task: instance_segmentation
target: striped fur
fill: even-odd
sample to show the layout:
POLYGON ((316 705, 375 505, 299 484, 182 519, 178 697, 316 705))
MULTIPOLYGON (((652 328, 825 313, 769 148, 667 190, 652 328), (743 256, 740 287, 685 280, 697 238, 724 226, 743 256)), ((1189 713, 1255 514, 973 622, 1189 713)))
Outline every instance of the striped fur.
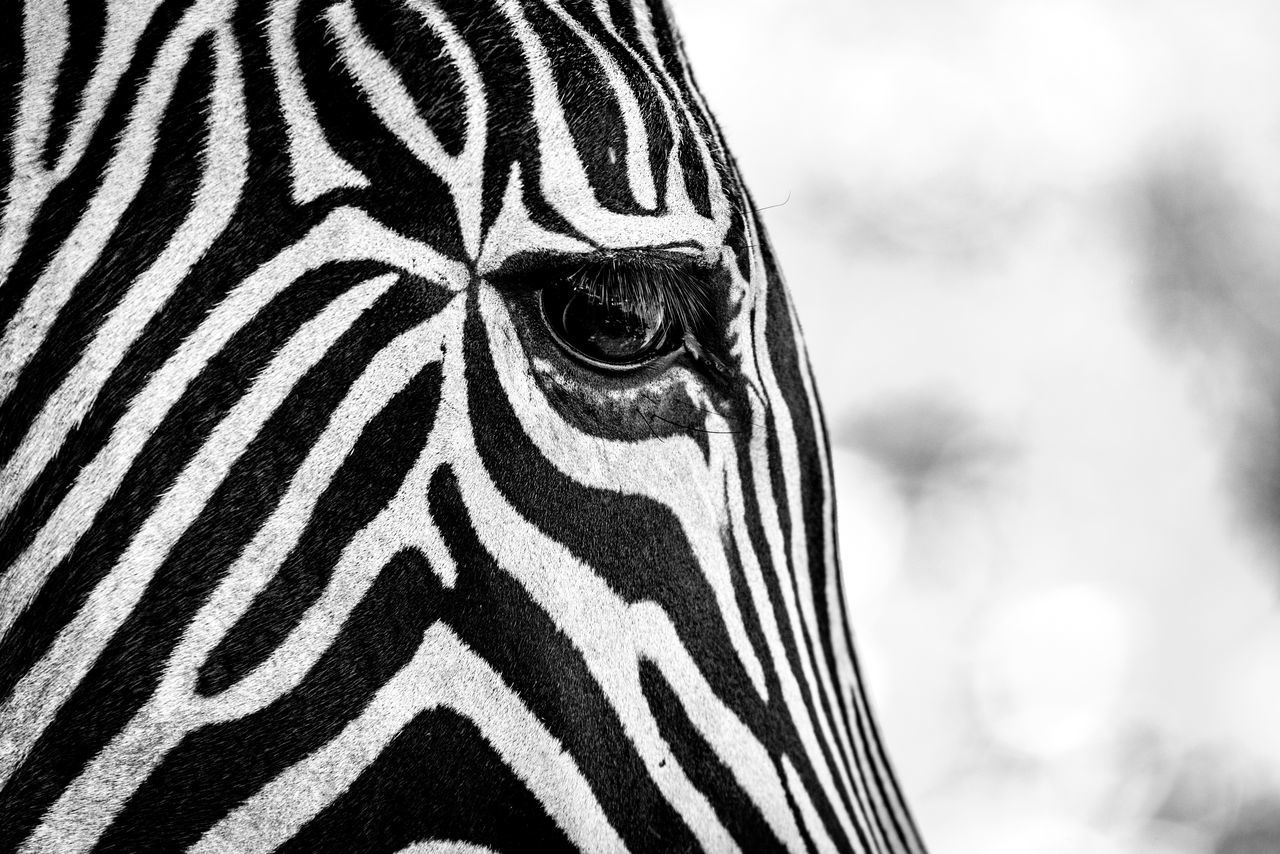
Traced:
POLYGON ((644 0, 234 0, 69 2, 28 0, 0 55, 6 198, 0 229, 0 812, 0 851, 273 851, 742 850, 920 852, 860 686, 841 590, 825 437, 794 314, 738 176, 692 78, 664 7, 644 0), (540 269, 578 257, 628 258, 656 248, 711 269, 728 374, 712 373, 686 354, 620 377, 600 374, 563 355, 532 309, 540 269))

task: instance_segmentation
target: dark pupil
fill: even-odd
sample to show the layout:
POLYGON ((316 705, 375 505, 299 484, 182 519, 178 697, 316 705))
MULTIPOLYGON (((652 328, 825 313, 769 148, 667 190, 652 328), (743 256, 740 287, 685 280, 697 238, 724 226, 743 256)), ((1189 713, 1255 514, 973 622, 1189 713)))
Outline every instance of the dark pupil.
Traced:
POLYGON ((565 343, 588 358, 607 363, 625 363, 639 360, 662 339, 665 326, 663 308, 653 305, 609 304, 580 291, 564 288, 548 288, 543 295, 546 316, 565 343))

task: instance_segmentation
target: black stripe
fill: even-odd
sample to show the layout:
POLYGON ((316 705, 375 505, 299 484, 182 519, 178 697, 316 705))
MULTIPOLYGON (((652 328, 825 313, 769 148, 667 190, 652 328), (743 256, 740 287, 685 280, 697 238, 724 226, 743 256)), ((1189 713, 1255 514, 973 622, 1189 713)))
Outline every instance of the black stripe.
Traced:
MULTIPOLYGON (((817 716, 824 713, 822 698, 808 691, 801 669, 801 657, 809 654, 806 637, 794 634, 787 614, 780 584, 796 585, 789 560, 784 554, 782 567, 775 567, 764 531, 766 525, 783 524, 781 509, 786 507, 786 493, 780 477, 780 460, 777 453, 776 430, 772 413, 761 412, 766 421, 772 480, 770 492, 775 498, 768 509, 760 508, 754 489, 753 463, 746 436, 740 439, 737 457, 750 541, 747 545, 759 561, 774 621, 778 629, 786 661, 777 663, 789 669, 795 678, 803 705, 800 714, 807 714, 819 748, 819 756, 810 756, 800 742, 796 728, 799 722, 791 717, 776 679, 769 683, 769 714, 763 719, 752 717, 745 719, 753 731, 770 733, 764 740, 776 757, 786 752, 809 792, 815 796, 814 805, 824 825, 840 839, 839 826, 832 806, 822 794, 826 791, 819 783, 813 763, 820 762, 833 771, 836 766, 822 736, 817 716)), ((837 794, 847 811, 851 811, 850 796, 838 778, 834 782, 837 794)), ((852 825, 864 850, 872 850, 866 838, 866 829, 855 820, 852 825)), ((747 329, 755 328, 754 308, 748 314, 747 329)), ((754 370, 760 372, 758 363, 754 370)))
POLYGON ((0 406, 0 462, 7 462, 47 401, 76 364, 109 314, 132 288, 137 278, 158 258, 191 211, 201 174, 208 137, 209 95, 213 81, 213 55, 210 37, 198 40, 178 76, 172 100, 168 104, 157 130, 154 156, 136 195, 127 207, 101 253, 76 286, 74 292, 52 326, 42 346, 29 361, 11 395, 0 406))
POLYGON ((8 201, 11 194, 10 182, 14 174, 16 143, 15 134, 23 70, 26 59, 26 48, 22 23, 15 14, 8 26, 0 27, 0 200, 8 201))
MULTIPOLYGON (((614 15, 614 29, 618 37, 611 36, 603 25, 592 1, 565 4, 569 15, 595 38, 604 51, 612 58, 627 81, 638 104, 648 138, 647 156, 657 192, 657 213, 662 214, 669 210, 664 192, 669 175, 669 157, 675 137, 660 95, 669 92, 660 76, 655 90, 649 74, 655 70, 652 65, 644 62, 644 50, 636 37, 628 38, 625 30, 629 22, 634 37, 634 20, 629 11, 623 16, 614 15)), ((677 127, 684 127, 680 122, 678 107, 674 102, 670 105, 676 114, 677 127)), ((691 198, 697 198, 696 188, 690 188, 691 198)), ((702 214, 709 215, 708 209, 702 214)))
MULTIPOLYGON (((408 549, 397 555, 384 567, 331 646, 299 686, 257 714, 192 732, 173 750, 130 800, 94 851, 123 853, 180 850, 195 842, 210 827, 285 769, 338 735, 360 713, 378 689, 414 656, 425 630, 438 615, 440 587, 424 556, 408 549)), ((362 816, 365 823, 378 823, 376 809, 362 816)))
MULTIPOLYGON (((297 624, 328 585, 340 555, 353 536, 370 523, 394 496, 419 455, 434 423, 441 384, 439 365, 432 364, 396 398, 396 402, 372 419, 318 501, 303 534, 282 565, 245 614, 223 638, 200 669, 196 691, 207 696, 221 692, 262 663, 297 624)), ((258 437, 256 451, 261 461, 254 467, 265 475, 276 467, 286 479, 293 471, 293 460, 311 444, 293 424, 283 423, 258 437)), ((298 412, 303 419, 316 410, 298 412)), ((328 412, 320 409, 321 423, 328 412)), ((372 325, 388 319, 371 319, 372 325)), ((341 380, 331 386, 341 390, 341 380)))
MULTIPOLYGON (((839 572, 837 566, 827 567, 823 539, 825 482, 818 442, 827 440, 821 422, 816 422, 805 389, 807 365, 803 363, 793 330, 788 300, 771 248, 766 241, 760 248, 768 272, 767 347, 781 394, 781 402, 791 417, 801 466, 799 492, 802 503, 802 517, 806 525, 806 544, 816 623, 816 637, 811 638, 806 650, 815 674, 813 703, 815 715, 822 715, 836 733, 842 730, 849 734, 853 752, 852 761, 857 763, 857 741, 862 740, 870 748, 864 715, 858 713, 856 721, 847 720, 840 702, 836 648, 826 605, 826 571, 839 572), (831 676, 836 695, 834 708, 817 680, 819 657, 831 676)), ((864 783, 863 789, 847 792, 844 800, 848 809, 855 799, 870 821, 878 824, 877 813, 883 810, 872 799, 886 804, 883 784, 874 768, 860 769, 845 761, 837 734, 834 750, 829 754, 832 769, 846 768, 852 781, 864 783)), ((902 829, 894 818, 894 828, 882 827, 883 831, 902 837, 902 829)), ((844 617, 844 601, 834 603, 844 617)), ((844 653, 853 658, 852 649, 844 649, 844 653)), ((836 589, 843 593, 843 584, 838 584, 836 589)), ((848 787, 838 782, 842 792, 848 787)), ((785 499, 785 490, 777 494, 785 499)))
MULTIPOLYGON (((13 833, 24 830, 107 741, 123 726, 150 694, 184 626, 275 505, 288 484, 288 477, 356 376, 398 329, 386 319, 397 310, 394 288, 382 298, 386 308, 352 327, 301 381, 260 432, 156 572, 143 597, 37 743, 0 798, 0 815, 14 809, 13 833), (287 459, 276 459, 282 433, 291 435, 295 443, 287 459)), ((109 570, 162 491, 233 402, 242 395, 273 347, 246 351, 243 339, 230 345, 188 393, 145 451, 112 503, 27 612, 25 633, 10 632, 16 655, 0 655, 0 659, 17 665, 9 676, 14 680, 49 646, 64 621, 71 618, 91 589, 109 570), (168 476, 147 476, 151 472, 173 472, 168 476)), ((369 426, 371 441, 386 442, 379 429, 411 423, 422 414, 423 395, 437 393, 439 376, 423 371, 369 426)), ((296 304, 292 312, 273 303, 290 327, 301 319, 296 304)), ((240 337, 269 328, 260 322, 246 329, 240 337)), ((4 831, 0 829, 0 850, 6 850, 4 831)), ((351 267, 339 278, 349 285, 351 267)), ((328 275, 344 272, 339 264, 328 275)), ((287 293, 305 294, 305 287, 287 293)))
MULTIPOLYGON (((346 191, 346 196, 382 224, 400 234, 422 242, 449 257, 460 258, 464 253, 449 190, 434 170, 417 158, 379 119, 338 51, 338 42, 323 13, 324 6, 308 4, 308 14, 298 15, 298 59, 309 99, 334 151, 370 180, 369 188, 346 191)), ((367 15, 376 18, 377 7, 361 7, 356 17, 362 28, 367 15)), ((447 64, 435 57, 429 67, 422 68, 421 74, 433 74, 447 64)))
POLYGON ((639 214, 642 210, 632 193, 627 166, 628 145, 619 98, 596 58, 585 43, 557 16, 544 6, 528 3, 524 12, 546 52, 556 90, 556 95, 596 202, 605 209, 620 213, 639 214))
POLYGON ((52 190, 35 218, 9 277, 0 290, 0 328, 7 326, 33 284, 83 215, 93 194, 98 188, 115 148, 115 141, 122 135, 141 88, 164 40, 186 5, 172 0, 163 4, 152 18, 136 45, 128 67, 110 98, 102 118, 92 134, 86 151, 68 177, 52 190))
POLYGON ((468 385, 477 449, 496 487, 524 518, 557 541, 601 576, 627 602, 654 601, 669 615, 682 642, 719 695, 737 706, 753 702, 754 689, 730 642, 714 594, 675 514, 664 504, 645 497, 579 485, 556 469, 541 453, 525 433, 502 388, 488 352, 487 334, 473 304, 465 332, 468 385))
POLYGON ((445 44, 428 25, 425 16, 396 0, 370 0, 357 7, 357 18, 368 40, 395 69, 421 116, 450 156, 457 156, 463 150, 466 126, 466 100, 461 78, 445 48, 445 44))
MULTIPOLYGON (((682 125, 685 141, 680 150, 680 161, 691 201, 698 212, 705 217, 711 216, 710 177, 695 140, 702 139, 709 151, 714 165, 723 180, 729 170, 723 160, 723 146, 709 123, 710 119, 701 108, 692 93, 683 64, 682 48, 675 30, 669 21, 663 0, 647 0, 658 51, 658 61, 654 65, 655 73, 666 89, 682 125), (686 116, 682 103, 689 112, 686 116)), ((642 49, 641 54, 654 63, 652 56, 642 49)), ((726 190, 733 185, 726 183, 726 190)))
MULTIPOLYGON (((812 674, 810 700, 817 736, 824 746, 824 753, 848 810, 856 798, 864 810, 871 811, 863 796, 845 786, 838 771, 843 768, 854 776, 840 748, 839 731, 846 730, 842 709, 833 706, 822 684, 820 664, 834 676, 835 661, 825 603, 824 497, 825 487, 814 426, 804 388, 800 353, 794 336, 787 296, 768 247, 762 246, 767 274, 766 317, 766 347, 781 399, 776 401, 791 419, 800 469, 798 495, 792 496, 784 478, 778 429, 767 431, 769 454, 772 461, 772 491, 777 499, 777 512, 784 544, 789 544, 793 536, 803 532, 805 552, 811 582, 809 600, 817 622, 811 630, 802 610, 806 600, 799 584, 798 568, 791 565, 791 552, 787 549, 788 575, 805 639, 798 653, 806 657, 812 674), (796 497, 801 503, 802 532, 793 532, 789 506, 796 497), (825 722, 832 733, 831 745, 822 735, 821 722, 825 722)), ((804 682, 801 670, 796 677, 804 682)))
POLYGON ((617 832, 633 850, 689 850, 695 840, 656 787, 622 727, 622 723, 584 662, 582 654, 520 584, 492 558, 478 539, 458 489, 455 475, 444 467, 431 479, 430 510, 454 561, 462 570, 452 591, 447 620, 464 642, 494 668, 574 759, 617 832), (519 628, 511 631, 495 631, 495 626, 519 628))
POLYGON ((475 724, 446 708, 422 713, 397 736, 351 788, 278 851, 282 854, 330 853, 391 854, 416 841, 430 839, 473 842, 501 852, 557 852, 578 851, 483 736, 475 724))
POLYGON ((653 713, 663 739, 669 746, 677 763, 697 789, 707 798, 719 819, 739 846, 746 851, 785 851, 783 843, 774 833, 762 815, 733 777, 732 773, 692 724, 684 710, 679 699, 655 664, 644 660, 640 665, 640 682, 645 699, 653 713))
MULTIPOLYGON (((130 539, 155 508, 165 490, 278 349, 308 320, 351 286, 383 270, 375 264, 330 264, 302 276, 241 329, 196 377, 134 459, 131 468, 79 542, 49 576, 42 589, 0 644, 0 696, 8 695, 17 679, 38 660, 123 552, 130 539)), ((41 524, 106 439, 131 398, 104 394, 80 432, 73 434, 63 452, 12 516, 15 522, 0 546, 15 555, 32 540, 41 524)), ((336 404, 351 379, 400 326, 383 330, 373 325, 371 337, 357 324, 312 371, 313 383, 303 378, 275 417, 289 420, 291 411, 308 413, 313 434, 323 427, 322 417, 336 404)), ((164 334, 139 342, 140 357, 136 361, 127 355, 118 373, 145 378, 147 365, 160 362, 178 342, 164 343, 164 334)), ((243 493, 234 491, 238 502, 267 497, 251 468, 243 493)), ((393 287, 382 301, 399 292, 401 300, 388 303, 388 318, 405 309, 408 284, 393 287)), ((296 459, 306 450, 304 431, 294 433, 296 459)), ((153 326, 159 331, 169 331, 164 312, 153 326)), ((246 503, 237 518, 250 519, 246 503)), ((252 459, 252 444, 245 457, 252 459)))
POLYGON ((66 4, 65 8, 69 21, 67 49, 58 72, 52 110, 50 131, 46 139, 43 154, 45 169, 52 169, 61 150, 65 144, 83 92, 102 50, 105 32, 106 4, 92 3, 66 4))

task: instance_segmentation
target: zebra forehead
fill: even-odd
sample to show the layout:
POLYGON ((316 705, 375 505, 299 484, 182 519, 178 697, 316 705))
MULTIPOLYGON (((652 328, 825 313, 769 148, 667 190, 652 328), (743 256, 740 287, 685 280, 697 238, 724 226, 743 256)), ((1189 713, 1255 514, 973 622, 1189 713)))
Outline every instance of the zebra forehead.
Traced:
POLYGON ((271 57, 277 78, 293 64, 302 107, 295 110, 294 124, 319 123, 328 128, 291 152, 296 196, 315 196, 330 182, 385 191, 389 181, 416 193, 420 211, 457 207, 466 251, 474 256, 480 236, 499 218, 513 184, 533 223, 556 234, 600 245, 654 245, 692 238, 715 244, 724 239, 740 193, 718 135, 697 94, 662 6, 503 1, 456 3, 357 4, 345 0, 295 23, 301 36, 294 52, 284 46, 271 57), (412 156, 401 162, 368 162, 369 143, 385 137, 412 156))

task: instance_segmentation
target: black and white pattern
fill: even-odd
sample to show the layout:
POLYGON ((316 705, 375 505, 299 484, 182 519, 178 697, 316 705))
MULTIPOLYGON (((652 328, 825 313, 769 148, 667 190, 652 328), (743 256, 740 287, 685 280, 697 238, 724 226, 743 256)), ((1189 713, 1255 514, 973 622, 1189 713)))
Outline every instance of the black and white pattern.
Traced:
POLYGON ((922 851, 864 701, 841 594, 824 432, 793 312, 735 169, 691 78, 666 10, 655 0, 197 0, 28 0, 0 46, 4 205, 0 242, 0 850, 30 852, 679 850, 922 851), (657 257, 706 271, 718 359, 689 346, 638 369, 611 375, 567 356, 538 317, 537 295, 557 270, 606 261, 644 272, 657 257))

